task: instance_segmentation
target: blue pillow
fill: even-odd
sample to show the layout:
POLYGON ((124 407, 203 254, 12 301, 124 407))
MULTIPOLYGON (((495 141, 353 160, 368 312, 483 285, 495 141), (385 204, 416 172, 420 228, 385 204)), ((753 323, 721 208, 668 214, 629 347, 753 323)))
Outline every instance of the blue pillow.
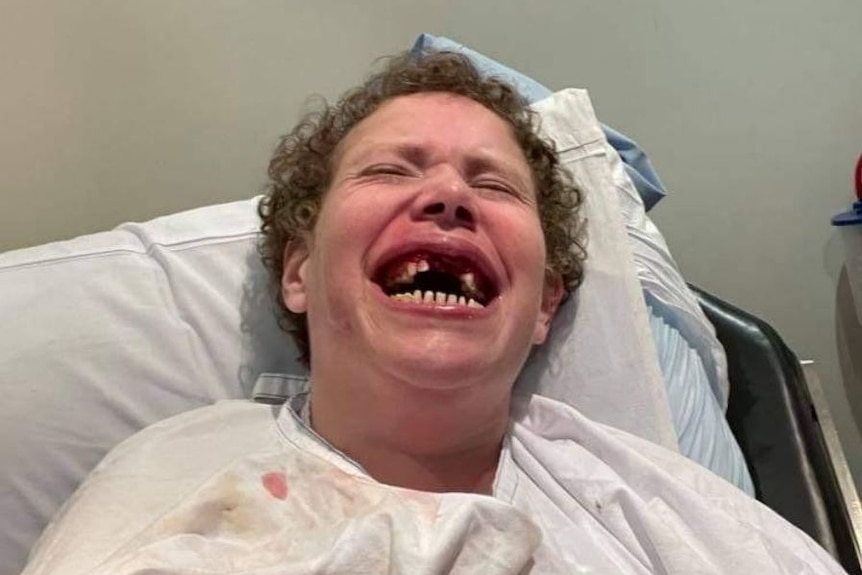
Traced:
MULTIPOLYGON (((421 34, 417 39, 411 51, 414 56, 420 57, 424 54, 445 51, 459 52, 469 58, 483 74, 499 78, 514 86, 531 104, 552 95, 552 91, 531 78, 452 40, 427 34, 421 34)), ((637 143, 623 134, 607 126, 602 126, 609 143, 618 153, 623 161, 626 172, 634 184, 648 211, 665 196, 667 192, 647 156, 637 143)))
POLYGON ((652 306, 648 305, 650 327, 658 353, 659 364, 666 387, 674 427, 677 434, 681 453, 734 484, 750 495, 755 496, 754 485, 741 450, 726 421, 722 407, 711 390, 710 380, 700 355, 686 340, 678 330, 664 320, 652 306))

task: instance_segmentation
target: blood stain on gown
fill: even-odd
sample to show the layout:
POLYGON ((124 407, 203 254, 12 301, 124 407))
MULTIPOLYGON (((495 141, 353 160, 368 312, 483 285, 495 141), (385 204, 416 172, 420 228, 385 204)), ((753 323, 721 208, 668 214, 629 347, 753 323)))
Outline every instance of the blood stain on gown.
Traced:
POLYGON ((288 488, 286 474, 282 471, 275 471, 266 473, 261 476, 261 480, 262 484, 270 494, 273 497, 280 500, 286 500, 288 493, 288 488))

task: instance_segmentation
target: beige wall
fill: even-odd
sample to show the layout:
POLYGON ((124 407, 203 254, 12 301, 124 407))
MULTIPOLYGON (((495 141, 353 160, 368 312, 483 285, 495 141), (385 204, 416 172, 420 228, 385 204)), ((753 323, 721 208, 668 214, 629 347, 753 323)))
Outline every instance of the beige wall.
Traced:
POLYGON ((862 148, 862 44, 859 40, 862 4, 854 0, 746 0, 538 1, 397 1, 84 0, 5 0, 0 7, 0 249, 9 249, 108 228, 124 220, 140 220, 189 207, 251 196, 262 187, 267 158, 278 136, 297 118, 305 96, 314 91, 331 97, 358 79, 374 57, 407 47, 421 30, 454 37, 555 87, 580 86, 590 89, 601 119, 636 137, 651 155, 672 194, 654 212, 687 278, 771 321, 802 357, 816 360, 857 478, 862 476, 862 443, 847 398, 861 399, 852 358, 862 357, 860 337, 835 310, 841 261, 840 245, 828 219, 850 203, 852 165, 862 148))

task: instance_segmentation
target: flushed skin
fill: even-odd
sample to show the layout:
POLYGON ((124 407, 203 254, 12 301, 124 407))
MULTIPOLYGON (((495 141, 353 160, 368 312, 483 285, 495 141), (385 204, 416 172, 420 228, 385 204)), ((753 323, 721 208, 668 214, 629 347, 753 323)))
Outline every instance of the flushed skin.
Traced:
POLYGON ((529 167, 504 121, 472 100, 444 93, 425 93, 392 99, 356 127, 342 143, 332 185, 321 208, 316 227, 304 243, 286 253, 283 297, 291 311, 312 315, 311 344, 322 361, 312 363, 316 376, 334 361, 344 362, 345 349, 355 353, 356 362, 379 364, 379 369, 420 373, 404 378, 437 388, 465 386, 472 374, 486 379, 489 371, 500 371, 513 382, 532 344, 543 343, 555 303, 561 298, 562 282, 558 277, 545 287, 545 246, 529 167), (373 278, 378 266, 394 253, 407 251, 455 254, 486 263, 500 292, 486 308, 477 309, 460 306, 403 303, 386 296, 373 278), (341 358, 329 357, 330 350, 337 350, 341 358))
POLYGON ((536 202, 546 244, 548 270, 559 274, 567 291, 573 290, 580 282, 584 255, 581 221, 579 217, 580 195, 560 170, 554 148, 536 136, 533 117, 524 100, 507 85, 494 79, 484 79, 465 57, 444 52, 416 61, 405 55, 389 60, 384 68, 357 88, 346 93, 337 103, 310 114, 290 133, 282 139, 270 163, 270 191, 260 204, 263 238, 261 249, 264 263, 269 269, 279 305, 283 313, 282 326, 293 335, 303 361, 307 362, 310 355, 306 315, 289 310, 283 301, 280 286, 283 270, 283 254, 288 243, 299 241, 314 228, 322 203, 333 181, 333 171, 338 161, 340 144, 352 129, 386 102, 399 96, 425 92, 444 92, 457 94, 478 102, 507 123, 529 166, 536 189, 536 202))

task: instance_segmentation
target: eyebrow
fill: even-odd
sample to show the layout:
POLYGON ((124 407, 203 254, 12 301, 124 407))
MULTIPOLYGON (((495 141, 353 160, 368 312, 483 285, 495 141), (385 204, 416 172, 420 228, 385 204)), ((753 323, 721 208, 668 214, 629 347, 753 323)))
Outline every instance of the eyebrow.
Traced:
POLYGON ((392 153, 414 164, 421 165, 427 163, 429 153, 422 146, 408 143, 387 143, 370 141, 372 142, 363 142, 363 147, 357 155, 351 159, 351 164, 361 164, 368 160, 369 156, 381 153, 392 153))

